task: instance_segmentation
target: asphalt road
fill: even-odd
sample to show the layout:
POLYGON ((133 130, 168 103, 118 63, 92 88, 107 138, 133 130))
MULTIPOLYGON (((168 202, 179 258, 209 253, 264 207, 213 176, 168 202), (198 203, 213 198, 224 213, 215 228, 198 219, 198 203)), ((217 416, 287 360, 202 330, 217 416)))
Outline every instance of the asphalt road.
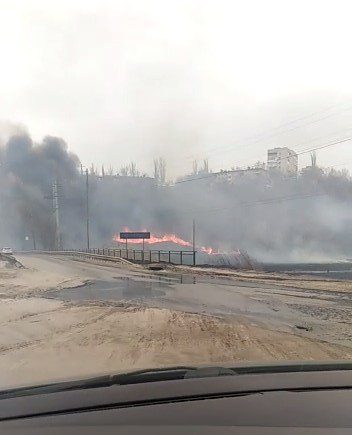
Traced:
POLYGON ((331 291, 301 290, 264 284, 239 281, 232 279, 213 278, 186 274, 167 274, 163 272, 153 272, 139 268, 132 269, 125 266, 107 266, 78 261, 64 257, 58 257, 39 255, 22 255, 19 259, 25 266, 60 273, 66 276, 83 277, 90 281, 85 287, 49 292, 46 296, 69 301, 91 301, 120 302, 199 313, 203 313, 221 316, 243 316, 255 324, 261 324, 273 329, 293 332, 327 341, 352 346, 352 324, 351 319, 352 295, 331 291))

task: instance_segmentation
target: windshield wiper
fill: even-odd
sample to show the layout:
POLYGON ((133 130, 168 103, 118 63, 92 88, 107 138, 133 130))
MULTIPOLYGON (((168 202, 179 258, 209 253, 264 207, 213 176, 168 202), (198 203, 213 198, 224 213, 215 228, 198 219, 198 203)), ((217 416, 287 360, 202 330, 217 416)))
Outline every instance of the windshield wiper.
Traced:
POLYGON ((41 394, 46 394, 66 391, 108 387, 116 385, 127 385, 143 383, 199 378, 241 375, 253 375, 283 373, 323 371, 352 370, 352 363, 348 362, 316 363, 297 363, 281 364, 247 365, 228 368, 224 367, 211 366, 207 367, 185 366, 175 366, 171 367, 139 370, 125 373, 106 375, 75 381, 68 381, 30 387, 25 387, 0 391, 0 399, 41 394))
POLYGON ((206 367, 186 366, 176 366, 163 368, 139 370, 120 374, 107 375, 76 381, 63 382, 43 385, 30 387, 19 388, 8 390, 0 391, 0 399, 31 395, 53 393, 74 390, 98 388, 108 387, 116 385, 125 385, 184 379, 236 375, 235 371, 231 369, 223 367, 206 367))

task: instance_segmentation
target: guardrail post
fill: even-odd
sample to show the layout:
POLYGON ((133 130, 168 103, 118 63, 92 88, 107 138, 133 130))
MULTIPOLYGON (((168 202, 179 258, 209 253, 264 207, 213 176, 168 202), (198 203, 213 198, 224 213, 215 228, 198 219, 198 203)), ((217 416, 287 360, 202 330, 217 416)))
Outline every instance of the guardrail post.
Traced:
POLYGON ((168 261, 170 265, 171 263, 171 251, 168 251, 168 261))
POLYGON ((180 254, 180 263, 182 266, 183 262, 183 252, 181 249, 180 254))
POLYGON ((134 262, 136 260, 135 256, 136 252, 137 251, 133 250, 133 254, 134 262))
POLYGON ((120 248, 120 258, 122 258, 122 250, 120 248))
POLYGON ((128 253, 128 249, 126 249, 126 257, 127 261, 129 258, 128 253))
POLYGON ((141 256, 142 260, 142 263, 144 263, 144 250, 142 250, 142 258, 141 256))
POLYGON ((149 261, 151 264, 152 260, 152 252, 150 249, 149 254, 149 261))
POLYGON ((160 249, 158 252, 158 261, 160 264, 160 249))

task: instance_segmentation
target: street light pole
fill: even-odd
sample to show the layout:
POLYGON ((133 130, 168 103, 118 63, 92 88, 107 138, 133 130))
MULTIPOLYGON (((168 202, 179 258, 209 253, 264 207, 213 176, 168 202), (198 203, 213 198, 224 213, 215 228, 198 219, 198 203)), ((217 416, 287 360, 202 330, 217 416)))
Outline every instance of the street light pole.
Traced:
POLYGON ((193 219, 193 266, 197 265, 196 264, 196 246, 195 248, 196 243, 195 236, 196 226, 195 219, 193 219))
POLYGON ((87 246, 88 251, 90 248, 90 243, 89 224, 89 178, 88 169, 86 169, 86 228, 87 246))

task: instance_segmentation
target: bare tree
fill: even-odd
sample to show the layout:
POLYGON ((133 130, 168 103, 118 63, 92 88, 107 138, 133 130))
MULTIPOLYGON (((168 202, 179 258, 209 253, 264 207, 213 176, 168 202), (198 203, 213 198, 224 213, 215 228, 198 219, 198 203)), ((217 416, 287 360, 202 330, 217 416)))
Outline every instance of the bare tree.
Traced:
POLYGON ((163 183, 165 183, 166 179, 166 162, 164 158, 160 157, 159 160, 159 173, 160 181, 163 183))
POLYGON ((314 151, 310 153, 311 162, 311 166, 315 168, 317 165, 317 159, 316 152, 314 151))
POLYGON ((126 165, 122 167, 121 166, 120 173, 123 176, 128 176, 129 174, 129 167, 126 165))
POLYGON ((166 177, 166 162, 164 158, 160 157, 156 159, 154 159, 154 177, 158 182, 165 183, 166 177))
POLYGON ((203 162, 203 168, 201 170, 202 173, 207 173, 205 174, 209 173, 209 168, 208 159, 204 159, 203 162))
POLYGON ((155 180, 159 181, 160 177, 159 166, 159 161, 158 159, 154 159, 154 176, 155 180))
POLYGON ((192 174, 195 175, 197 175, 198 171, 198 165, 196 160, 194 160, 193 163, 193 170, 192 174))
POLYGON ((112 165, 110 165, 107 171, 107 173, 109 176, 113 176, 114 174, 114 169, 112 165))
POLYGON ((132 177, 138 177, 140 174, 136 167, 136 163, 132 161, 131 162, 129 166, 129 175, 132 177))

